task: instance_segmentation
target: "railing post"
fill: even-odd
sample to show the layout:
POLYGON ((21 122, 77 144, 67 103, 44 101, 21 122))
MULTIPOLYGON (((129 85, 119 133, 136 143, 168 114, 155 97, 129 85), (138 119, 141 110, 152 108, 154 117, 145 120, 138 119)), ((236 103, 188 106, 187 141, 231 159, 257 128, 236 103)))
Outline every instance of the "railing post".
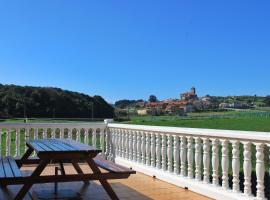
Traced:
POLYGON ((244 161, 243 165, 244 175, 244 194, 248 196, 251 196, 251 174, 252 170, 251 155, 251 143, 249 142, 243 142, 244 146, 244 161))
POLYGON ((208 138, 203 138, 203 183, 208 184, 209 182, 209 172, 210 158, 209 153, 210 149, 209 140, 208 138))
POLYGON ((151 166, 154 167, 156 166, 156 148, 155 141, 156 143, 155 139, 156 141, 155 136, 155 135, 152 131, 151 133, 151 166))
POLYGON ((178 175, 180 173, 179 158, 180 154, 179 156, 180 147, 179 140, 179 136, 175 135, 173 136, 174 140, 174 155, 173 153, 174 161, 174 174, 178 175))
POLYGON ((218 177, 219 161, 219 148, 218 144, 219 146, 219 141, 217 139, 213 138, 212 141, 212 170, 213 168, 212 172, 212 176, 213 178, 212 183, 214 186, 218 186, 219 182, 218 177))
POLYGON ((140 131, 137 131, 137 162, 140 163, 141 163, 141 135, 140 131))
POLYGON ((170 133, 167 137, 167 152, 168 164, 167 162, 168 166, 167 169, 169 173, 173 173, 173 162, 172 160, 173 156, 172 158, 173 154, 172 156, 173 151, 172 142, 172 136, 170 133))
POLYGON ((146 142, 145 133, 143 130, 141 133, 141 145, 142 159, 142 164, 145 164, 146 162, 146 142))
POLYGON ((256 189, 257 187, 256 197, 261 200, 265 199, 265 195, 264 190, 265 189, 264 182, 265 171, 264 158, 264 144, 262 143, 256 143, 256 170, 257 182, 256 189))
POLYGON ((161 137, 159 133, 157 133, 156 136, 156 167, 157 169, 161 169, 161 137))
POLYGON ((10 149, 11 141, 11 129, 7 129, 6 132, 6 156, 10 156, 11 152, 10 151, 11 147, 10 149))
POLYGON ((148 132, 146 132, 146 165, 149 166, 150 166, 151 162, 150 157, 150 150, 151 152, 150 147, 150 133, 148 132))
POLYGON ((188 137, 188 144, 187 146, 188 150, 187 154, 188 168, 188 178, 192 179, 193 177, 193 139, 192 137, 188 137))
POLYGON ((125 133, 123 129, 120 129, 121 141, 120 140, 121 144, 121 151, 120 155, 123 159, 125 156, 125 133))
POLYGON ((201 181, 201 157, 202 159, 201 154, 201 141, 200 137, 196 137, 195 140, 195 180, 200 181, 201 181))
POLYGON ((233 142, 232 140, 232 164, 233 178, 232 183, 233 181, 233 191, 235 192, 239 192, 239 170, 240 166, 239 155, 239 142, 238 140, 234 140, 233 142))
POLYGON ((167 160, 166 155, 166 141, 167 137, 166 139, 166 134, 162 133, 162 170, 165 171, 166 171, 167 167, 167 162, 166 158, 167 160))
POLYGON ((101 153, 102 157, 105 158, 105 149, 104 142, 105 144, 104 135, 104 130, 103 128, 100 132, 100 148, 102 152, 101 153))
POLYGON ((137 132, 135 131, 132 132, 133 136, 133 161, 136 162, 137 160, 137 132))
POLYGON ((128 156, 129 160, 132 160, 133 158, 133 136, 132 131, 129 131, 128 136, 128 140, 129 142, 128 153, 129 151, 128 156))
POLYGON ((15 155, 16 157, 20 156, 20 129, 15 129, 16 133, 16 139, 15 137, 16 145, 16 150, 15 155))
POLYGON ((180 149, 181 153, 180 151, 181 167, 181 176, 184 177, 186 176, 186 156, 187 158, 186 149, 187 149, 186 142, 186 138, 185 136, 181 136, 181 151, 180 149))
POLYGON ((226 139, 222 140, 221 139, 222 145, 222 162, 221 160, 222 168, 222 186, 224 189, 228 189, 229 186, 228 181, 228 169, 229 165, 228 150, 228 140, 226 139))

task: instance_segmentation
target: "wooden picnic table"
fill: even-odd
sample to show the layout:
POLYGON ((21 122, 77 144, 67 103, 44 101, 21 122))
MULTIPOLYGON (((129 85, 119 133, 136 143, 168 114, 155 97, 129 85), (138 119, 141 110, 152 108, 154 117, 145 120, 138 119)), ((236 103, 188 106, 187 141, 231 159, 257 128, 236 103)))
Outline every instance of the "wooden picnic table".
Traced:
POLYGON ((90 180, 99 180, 105 190, 112 199, 118 199, 118 198, 107 180, 110 179, 117 179, 126 178, 135 173, 135 171, 121 166, 97 156, 102 151, 96 148, 72 140, 64 139, 39 139, 26 142, 28 149, 20 160, 16 161, 19 169, 23 164, 38 163, 38 164, 30 177, 16 177, 3 179, 3 183, 7 185, 10 184, 24 184, 14 199, 19 200, 23 199, 34 183, 63 182, 82 181, 87 182, 90 180), (42 172, 49 163, 60 163, 61 175, 41 175, 42 172), (63 168, 64 163, 71 163, 78 174, 65 174, 64 167, 63 168), (84 162, 88 164, 93 173, 89 174, 84 174, 78 163, 84 162), (30 156, 34 151, 36 152, 38 159, 31 159, 30 156), (100 167, 108 171, 106 172, 101 172, 100 167))

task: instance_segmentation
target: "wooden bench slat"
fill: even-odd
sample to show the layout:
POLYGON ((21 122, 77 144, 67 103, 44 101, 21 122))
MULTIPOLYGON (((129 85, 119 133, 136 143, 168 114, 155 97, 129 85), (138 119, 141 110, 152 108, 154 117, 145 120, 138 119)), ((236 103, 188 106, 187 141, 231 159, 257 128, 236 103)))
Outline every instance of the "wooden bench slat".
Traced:
POLYGON ((2 159, 2 160, 4 168, 6 178, 10 178, 14 177, 12 170, 7 157, 3 158, 2 159))
POLYGON ((2 157, 0 157, 0 178, 5 178, 5 173, 3 164, 2 159, 2 157))
POLYGON ((105 159, 99 156, 98 156, 94 158, 94 162, 100 167, 110 172, 117 173, 127 173, 134 174, 137 173, 133 170, 122 166, 112 162, 112 161, 105 160, 105 159))
POLYGON ((13 173, 14 177, 21 177, 22 175, 22 174, 19 168, 18 167, 18 166, 14 158, 10 157, 7 157, 8 160, 13 173))

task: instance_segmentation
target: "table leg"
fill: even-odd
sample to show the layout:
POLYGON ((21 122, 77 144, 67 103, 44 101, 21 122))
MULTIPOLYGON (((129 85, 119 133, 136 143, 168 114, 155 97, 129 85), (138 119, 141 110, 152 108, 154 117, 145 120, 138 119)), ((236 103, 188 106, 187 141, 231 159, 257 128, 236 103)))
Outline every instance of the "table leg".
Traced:
POLYGON ((34 150, 31 148, 29 146, 27 150, 20 160, 20 163, 18 163, 18 167, 21 168, 23 164, 24 161, 27 160, 34 150))
MULTIPOLYGON (((15 200, 22 200, 26 194, 32 186, 35 183, 31 182, 29 183, 25 183, 21 189, 20 190, 18 194, 16 195, 15 200)), ((34 171, 31 176, 34 177, 36 177, 40 175, 46 166, 49 162, 49 160, 41 160, 41 161, 37 167, 34 171)))
MULTIPOLYGON (((78 163, 74 161, 71 161, 72 164, 78 174, 83 174, 83 172, 78 163)), ((84 181, 84 183, 89 184, 89 181, 84 181)))
MULTIPOLYGON (((109 195, 112 200, 117 200, 119 199, 116 194, 113 190, 111 186, 106 179, 100 178, 99 180, 101 184, 106 191, 108 195, 109 195)), ((86 161, 90 167, 92 169, 93 173, 97 174, 101 174, 102 173, 96 164, 93 160, 93 158, 88 158, 90 157, 86 158, 86 161)))

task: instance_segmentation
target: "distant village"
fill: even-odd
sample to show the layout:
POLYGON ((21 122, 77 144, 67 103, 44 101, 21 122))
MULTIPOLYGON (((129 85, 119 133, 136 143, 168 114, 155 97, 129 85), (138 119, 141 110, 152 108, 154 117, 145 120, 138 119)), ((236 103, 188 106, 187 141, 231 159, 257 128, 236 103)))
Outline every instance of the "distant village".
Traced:
POLYGON ((229 96, 231 97, 218 97, 207 95, 202 97, 198 97, 195 86, 188 91, 180 94, 178 99, 168 99, 159 101, 156 96, 150 94, 149 101, 141 100, 120 100, 115 103, 115 109, 116 115, 127 115, 131 114, 140 115, 184 115, 190 112, 198 112, 219 110, 238 109, 248 109, 254 108, 258 105, 256 104, 257 98, 255 94, 255 96, 239 97, 229 96))

